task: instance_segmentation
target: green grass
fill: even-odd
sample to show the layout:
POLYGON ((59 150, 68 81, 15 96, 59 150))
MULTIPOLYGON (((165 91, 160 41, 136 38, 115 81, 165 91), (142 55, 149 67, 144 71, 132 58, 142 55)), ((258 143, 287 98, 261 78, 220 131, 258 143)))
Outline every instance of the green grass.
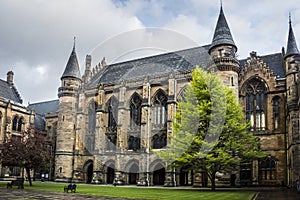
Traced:
MULTIPOLYGON (((170 199, 174 200, 179 199, 193 200, 194 199, 217 200, 222 200, 226 199, 233 200, 249 200, 255 195, 255 191, 211 191, 203 190, 171 188, 168 189, 162 188, 132 187, 128 187, 116 186, 118 187, 108 186, 91 185, 83 184, 78 184, 76 193, 82 194, 86 194, 98 196, 115 197, 123 198, 156 199, 170 199)), ((43 183, 39 182, 34 182, 32 187, 29 187, 28 183, 25 183, 25 189, 38 190, 53 192, 63 192, 63 188, 66 184, 47 182, 43 183)), ((0 187, 6 187, 6 183, 1 181, 0 187)))

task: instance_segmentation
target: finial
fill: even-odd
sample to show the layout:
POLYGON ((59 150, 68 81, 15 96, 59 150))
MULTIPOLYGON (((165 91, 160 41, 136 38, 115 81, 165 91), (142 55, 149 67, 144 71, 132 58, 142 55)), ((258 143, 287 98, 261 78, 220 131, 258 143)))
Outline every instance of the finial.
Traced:
POLYGON ((74 36, 73 48, 75 51, 76 40, 76 36, 74 36))
POLYGON ((222 9, 222 0, 220 0, 220 5, 222 9))
POLYGON ((289 23, 291 26, 291 12, 289 12, 289 23))

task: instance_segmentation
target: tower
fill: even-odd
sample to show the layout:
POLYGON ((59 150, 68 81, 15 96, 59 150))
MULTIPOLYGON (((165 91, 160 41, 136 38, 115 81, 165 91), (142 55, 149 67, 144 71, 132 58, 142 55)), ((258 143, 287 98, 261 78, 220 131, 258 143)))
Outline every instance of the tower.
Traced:
POLYGON ((298 161, 300 158, 300 148, 299 125, 299 113, 298 98, 299 100, 297 79, 299 71, 299 62, 300 56, 295 37, 292 27, 291 18, 290 16, 289 23, 289 31, 286 52, 284 56, 284 60, 286 72, 286 91, 287 89, 286 96, 287 108, 288 114, 287 112, 288 138, 288 166, 290 166, 288 170, 291 178, 289 184, 294 184, 294 181, 297 179, 300 167, 300 163, 298 161))
POLYGON ((56 181, 72 181, 74 170, 74 154, 76 139, 76 111, 78 104, 78 94, 81 87, 82 82, 76 53, 75 48, 75 40, 74 42, 74 46, 66 66, 63 74, 61 78, 61 86, 58 90, 59 104, 58 120, 57 131, 56 145, 55 160, 55 177, 56 181))
POLYGON ((212 60, 209 67, 218 71, 218 73, 223 83, 233 89, 236 95, 238 95, 238 74, 240 70, 239 62, 236 58, 237 47, 236 47, 223 11, 222 4, 220 10, 218 19, 213 38, 211 45, 208 52, 212 60))

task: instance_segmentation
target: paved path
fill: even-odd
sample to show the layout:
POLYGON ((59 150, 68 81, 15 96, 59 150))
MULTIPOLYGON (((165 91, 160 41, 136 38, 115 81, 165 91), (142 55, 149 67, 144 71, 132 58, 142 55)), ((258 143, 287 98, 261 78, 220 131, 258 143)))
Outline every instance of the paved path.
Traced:
POLYGON ((119 198, 102 197, 99 197, 74 193, 58 193, 50 192, 38 191, 28 190, 12 189, 0 188, 0 199, 3 200, 83 200, 87 199, 88 200, 123 200, 119 198))
POLYGON ((257 200, 300 200, 300 196, 295 189, 279 188, 271 188, 273 189, 269 189, 261 190, 259 191, 257 197, 254 199, 257 200))
MULTIPOLYGON (((0 199, 3 200, 86 200, 84 199, 91 200, 122 200, 121 198, 101 197, 94 196, 75 193, 58 193, 41 191, 27 190, 12 189, 0 188, 0 199)), ((258 188, 228 188, 227 190, 245 190, 258 191, 257 197, 253 200, 300 200, 300 195, 294 190, 283 188, 262 188, 264 189, 258 188)), ((183 187, 180 189, 192 189, 189 187, 185 188, 183 187)), ((202 188, 204 191, 208 189, 202 188)), ((169 189, 175 189, 174 187, 169 189)), ((192 188, 195 189, 197 188, 192 188)))

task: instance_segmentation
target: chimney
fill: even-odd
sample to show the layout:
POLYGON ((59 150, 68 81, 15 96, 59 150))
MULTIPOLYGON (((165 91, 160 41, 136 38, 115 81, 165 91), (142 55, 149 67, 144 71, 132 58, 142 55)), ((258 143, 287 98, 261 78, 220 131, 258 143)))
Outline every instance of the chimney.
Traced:
POLYGON ((13 79, 14 73, 11 71, 10 70, 7 74, 7 83, 11 86, 15 85, 14 84, 13 79))

